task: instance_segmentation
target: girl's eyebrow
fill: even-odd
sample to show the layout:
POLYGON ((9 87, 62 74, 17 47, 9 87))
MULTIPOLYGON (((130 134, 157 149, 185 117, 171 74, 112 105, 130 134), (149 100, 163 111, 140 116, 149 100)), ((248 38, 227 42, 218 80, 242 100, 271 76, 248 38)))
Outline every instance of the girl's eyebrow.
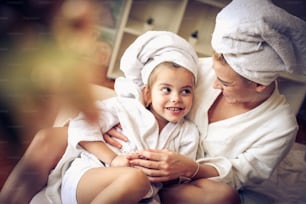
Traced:
MULTIPOLYGON (((172 85, 168 83, 161 83, 157 85, 162 86, 167 86, 172 87, 172 85)), ((180 88, 193 88, 193 85, 187 85, 182 87, 180 88)))
POLYGON ((182 89, 189 88, 187 89, 192 89, 194 87, 191 85, 185 85, 187 86, 183 86, 182 89))
POLYGON ((160 86, 171 86, 171 84, 164 82, 157 84, 160 86))

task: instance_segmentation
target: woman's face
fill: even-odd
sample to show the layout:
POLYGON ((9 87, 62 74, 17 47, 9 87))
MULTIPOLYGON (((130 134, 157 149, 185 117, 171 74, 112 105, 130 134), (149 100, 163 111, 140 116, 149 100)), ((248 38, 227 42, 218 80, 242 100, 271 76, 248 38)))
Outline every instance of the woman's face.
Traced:
POLYGON ((245 79, 239 75, 227 64, 225 64, 219 61, 214 59, 213 62, 213 68, 215 72, 216 76, 216 78, 214 82, 213 87, 221 90, 223 95, 225 99, 228 103, 250 103, 254 101, 254 97, 256 96, 256 83, 249 81, 245 79))
POLYGON ((159 122, 159 126, 164 126, 168 122, 176 122, 180 121, 183 117, 187 115, 191 109, 193 101, 194 91, 194 79, 193 74, 184 68, 177 68, 169 67, 165 65, 161 64, 154 71, 154 75, 151 86, 148 91, 147 96, 146 103, 151 103, 151 110, 159 122))

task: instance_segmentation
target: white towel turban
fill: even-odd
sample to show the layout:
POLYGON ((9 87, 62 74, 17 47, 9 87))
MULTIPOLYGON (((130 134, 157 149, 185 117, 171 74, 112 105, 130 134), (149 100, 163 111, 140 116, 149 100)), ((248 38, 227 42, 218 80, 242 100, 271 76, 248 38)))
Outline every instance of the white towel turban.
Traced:
POLYGON ((166 31, 148 31, 140 36, 127 48, 122 57, 120 63, 120 68, 123 72, 126 78, 130 79, 140 87, 147 83, 150 75, 154 68, 159 64, 166 61, 173 62, 185 68, 191 72, 197 81, 197 74, 199 66, 198 57, 192 46, 184 39, 174 33, 166 31))
POLYGON ((290 14, 284 10, 274 5, 268 0, 234 0, 219 12, 216 19, 216 23, 212 38, 212 46, 215 51, 223 54, 229 65, 239 74, 252 81, 265 85, 269 84, 276 79, 281 72, 288 72, 298 74, 306 74, 306 22, 290 14))

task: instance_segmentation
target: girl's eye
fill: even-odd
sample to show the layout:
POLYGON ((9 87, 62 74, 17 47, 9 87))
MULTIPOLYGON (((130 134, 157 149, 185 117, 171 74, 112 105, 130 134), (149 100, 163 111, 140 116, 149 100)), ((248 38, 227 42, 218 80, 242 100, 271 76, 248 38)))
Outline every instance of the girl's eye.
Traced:
POLYGON ((188 89, 184 89, 183 91, 182 89, 182 94, 187 95, 192 93, 192 91, 188 89))
POLYGON ((171 92, 171 89, 167 87, 164 87, 160 90, 164 93, 168 93, 171 92))

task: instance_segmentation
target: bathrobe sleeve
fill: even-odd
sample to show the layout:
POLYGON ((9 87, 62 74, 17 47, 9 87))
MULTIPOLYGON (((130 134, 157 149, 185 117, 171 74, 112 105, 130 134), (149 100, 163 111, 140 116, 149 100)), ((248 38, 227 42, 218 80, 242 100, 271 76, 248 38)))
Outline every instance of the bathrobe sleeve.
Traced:
POLYGON ((68 142, 75 148, 79 148, 77 144, 81 141, 103 141, 102 133, 106 132, 110 129, 115 125, 119 123, 119 120, 116 111, 116 105, 117 101, 115 97, 109 99, 101 101, 96 102, 99 112, 99 119, 98 124, 96 123, 92 124, 86 121, 85 115, 81 113, 74 118, 70 120, 69 124, 68 133, 68 142))

